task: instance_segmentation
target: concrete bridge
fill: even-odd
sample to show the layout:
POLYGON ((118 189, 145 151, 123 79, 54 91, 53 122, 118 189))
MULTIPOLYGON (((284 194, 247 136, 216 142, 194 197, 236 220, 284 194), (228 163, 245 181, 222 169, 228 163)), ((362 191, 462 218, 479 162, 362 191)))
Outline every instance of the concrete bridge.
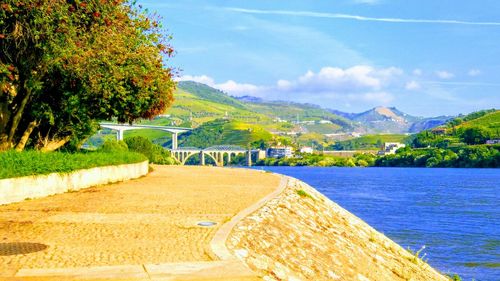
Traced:
POLYGON ((143 125, 131 125, 127 124, 105 123, 100 123, 101 127, 117 131, 117 140, 123 140, 124 131, 130 130, 147 129, 159 130, 167 132, 172 133, 172 149, 177 149, 178 145, 178 134, 193 130, 190 128, 179 127, 169 126, 165 126, 143 125))
POLYGON ((246 155, 246 161, 248 166, 252 166, 252 161, 251 157, 253 152, 254 153, 259 150, 247 150, 237 146, 227 145, 220 145, 203 149, 191 147, 184 147, 171 150, 171 155, 179 162, 183 165, 194 155, 199 155, 201 165, 205 165, 205 161, 206 157, 213 159, 217 166, 224 166, 224 157, 226 157, 228 163, 230 162, 232 157, 239 155, 246 155))

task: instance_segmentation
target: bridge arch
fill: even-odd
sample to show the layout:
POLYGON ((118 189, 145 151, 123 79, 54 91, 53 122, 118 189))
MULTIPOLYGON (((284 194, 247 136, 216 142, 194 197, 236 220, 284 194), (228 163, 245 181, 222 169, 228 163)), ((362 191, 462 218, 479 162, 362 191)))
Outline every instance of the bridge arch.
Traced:
POLYGON ((209 153, 203 152, 205 151, 201 151, 199 152, 195 152, 191 153, 185 158, 181 161, 178 162, 181 162, 181 165, 185 165, 185 164, 192 156, 196 155, 200 155, 200 160, 202 163, 203 166, 204 164, 204 160, 201 159, 205 155, 210 157, 216 164, 218 167, 220 164, 218 160, 217 162, 217 160, 214 156, 209 153))

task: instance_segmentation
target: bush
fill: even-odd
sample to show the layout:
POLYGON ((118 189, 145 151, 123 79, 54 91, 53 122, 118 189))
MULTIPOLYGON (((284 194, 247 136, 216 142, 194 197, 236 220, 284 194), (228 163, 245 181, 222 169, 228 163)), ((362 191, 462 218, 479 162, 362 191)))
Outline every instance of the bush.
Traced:
POLYGON ((128 151, 128 147, 126 143, 123 141, 110 140, 106 140, 103 145, 99 148, 99 151, 104 152, 121 152, 128 151))
POLYGON ((128 150, 140 153, 146 156, 149 160, 152 163, 164 165, 173 165, 177 163, 171 156, 169 151, 158 145, 154 144, 146 138, 139 136, 134 137, 126 138, 125 141, 128 146, 128 150))

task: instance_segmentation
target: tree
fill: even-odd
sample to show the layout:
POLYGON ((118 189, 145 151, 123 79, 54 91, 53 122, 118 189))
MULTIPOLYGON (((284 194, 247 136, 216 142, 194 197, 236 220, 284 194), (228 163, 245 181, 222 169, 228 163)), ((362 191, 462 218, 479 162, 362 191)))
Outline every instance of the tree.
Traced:
POLYGON ((149 118, 164 111, 172 102, 175 85, 172 79, 173 69, 163 67, 166 59, 174 53, 168 42, 171 38, 163 34, 155 15, 149 16, 122 0, 4 0, 0 7, 0 151, 12 148, 23 149, 27 144, 42 150, 54 150, 71 142, 75 145, 84 140, 98 128, 98 120, 115 118, 120 122, 130 123, 139 118, 149 118))
POLYGON ((460 137, 462 141, 470 145, 479 144, 483 144, 490 138, 490 134, 488 130, 486 128, 477 126, 479 127, 473 127, 464 129, 461 133, 460 131, 460 137))

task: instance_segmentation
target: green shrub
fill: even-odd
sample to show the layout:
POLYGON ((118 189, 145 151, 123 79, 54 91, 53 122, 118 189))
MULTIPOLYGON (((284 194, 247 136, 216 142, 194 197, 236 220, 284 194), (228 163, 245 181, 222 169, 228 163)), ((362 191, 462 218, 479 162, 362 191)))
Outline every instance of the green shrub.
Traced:
POLYGON ((309 198, 314 199, 310 194, 302 189, 298 189, 300 190, 296 190, 296 193, 301 197, 305 198, 305 197, 309 198))
POLYGON ((128 147, 126 143, 123 141, 110 140, 106 140, 103 144, 99 149, 99 151, 104 152, 121 152, 128 151, 128 147))
POLYGON ((164 165, 172 165, 176 164, 175 160, 171 156, 169 151, 158 145, 154 144, 146 138, 139 136, 127 138, 125 140, 129 150, 140 153, 146 156, 149 160, 152 163, 164 165))

